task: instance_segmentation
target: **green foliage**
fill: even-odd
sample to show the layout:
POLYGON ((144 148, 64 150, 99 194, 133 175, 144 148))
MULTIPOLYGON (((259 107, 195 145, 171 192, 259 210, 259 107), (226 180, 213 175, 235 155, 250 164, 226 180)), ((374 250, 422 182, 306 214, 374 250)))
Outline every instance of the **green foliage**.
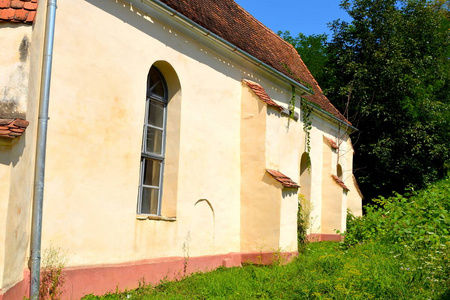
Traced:
POLYGON ((326 46, 327 36, 326 34, 313 35, 307 36, 301 33, 299 33, 297 37, 293 37, 289 31, 278 31, 278 35, 291 44, 298 52, 310 71, 319 83, 322 82, 323 69, 326 65, 328 57, 326 46))
POLYGON ((307 235, 308 228, 310 227, 310 214, 312 209, 311 204, 305 197, 304 195, 299 193, 298 200, 297 223, 297 235, 299 252, 305 249, 304 248, 308 242, 307 235))
POLYGON ((360 130, 354 139, 356 148, 354 168, 365 198, 371 200, 379 195, 388 196, 393 190, 401 191, 409 185, 419 189, 426 184, 444 177, 449 170, 450 148, 450 93, 449 85, 450 69, 450 23, 449 2, 444 0, 342 0, 341 6, 354 20, 350 23, 338 20, 331 23, 332 39, 329 43, 326 35, 316 35, 306 36, 300 33, 297 37, 292 37, 289 31, 277 33, 294 46, 333 104, 360 130))
POLYGON ((311 147, 311 139, 312 119, 311 115, 312 111, 312 107, 305 99, 301 99, 304 101, 301 101, 300 107, 302 114, 303 131, 305 132, 305 150, 308 155, 307 156, 307 161, 308 171, 310 171, 311 163, 310 155, 311 147))
POLYGON ((381 197, 375 200, 376 205, 367 205, 365 217, 355 217, 349 214, 347 229, 344 242, 347 247, 363 243, 376 243, 391 248, 392 253, 402 261, 402 268, 412 272, 417 276, 414 280, 420 280, 423 285, 432 289, 437 286, 445 284, 450 285, 449 275, 450 267, 450 177, 429 186, 426 190, 418 192, 411 192, 404 196, 397 194, 389 198, 381 197))
POLYGON ((332 41, 328 45, 328 63, 324 73, 327 80, 322 85, 328 96, 360 131, 357 139, 357 149, 355 157, 355 168, 364 194, 368 200, 379 195, 388 195, 394 190, 402 190, 409 185, 418 188, 445 176, 445 164, 450 158, 450 93, 449 84, 450 68, 449 35, 448 2, 419 0, 382 0, 378 1, 364 0, 346 0, 341 2, 341 6, 354 20, 350 23, 335 21, 331 27, 334 32, 332 41))
POLYGON ((279 265, 264 267, 249 265, 245 267, 228 269, 222 268, 212 272, 195 274, 178 282, 165 282, 157 286, 143 286, 136 290, 119 293, 111 293, 101 297, 92 295, 86 296, 84 300, 103 299, 280 299, 414 299, 444 299, 445 286, 436 286, 434 290, 427 286, 422 286, 422 280, 418 279, 416 274, 402 265, 403 259, 394 256, 390 248, 382 245, 368 243, 356 246, 346 250, 342 250, 338 243, 329 242, 309 243, 300 257, 288 265, 279 265))

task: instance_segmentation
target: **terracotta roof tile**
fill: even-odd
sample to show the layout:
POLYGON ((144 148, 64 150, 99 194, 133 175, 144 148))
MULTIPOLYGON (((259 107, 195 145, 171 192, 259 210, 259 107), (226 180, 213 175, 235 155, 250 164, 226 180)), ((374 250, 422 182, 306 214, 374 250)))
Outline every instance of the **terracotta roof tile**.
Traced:
POLYGON ((335 175, 331 175, 335 182, 340 186, 346 191, 350 191, 349 190, 342 180, 341 180, 335 175))
POLYGON ((344 122, 351 124, 328 100, 293 46, 286 42, 276 34, 261 23, 236 3, 232 0, 159 0, 198 24, 224 39, 299 83, 309 85, 316 94, 304 98, 344 122))
POLYGON ((5 8, 9 8, 10 7, 11 1, 9 0, 0 0, 0 7, 1 9, 5 8))
POLYGON ((20 1, 14 0, 16 1, 11 1, 10 6, 10 7, 15 9, 19 9, 23 8, 23 7, 25 3, 26 2, 20 1))
POLYGON ((13 139, 22 135, 29 124, 29 122, 25 120, 21 119, 1 119, 0 117, 0 137, 13 139))
POLYGON ((335 150, 339 149, 339 147, 334 140, 333 140, 329 138, 325 138, 331 147, 333 149, 337 149, 335 150))
POLYGON ((262 101, 271 106, 278 108, 279 110, 283 110, 283 107, 282 107, 273 101, 268 95, 262 86, 257 83, 247 80, 244 79, 243 82, 259 97, 262 101))
POLYGON ((284 187, 289 188, 297 188, 301 187, 290 178, 278 171, 267 169, 266 171, 276 180, 280 182, 284 187))
POLYGON ((38 0, 0 0, 0 22, 5 22, 28 23, 33 23, 35 19, 38 4, 38 0))

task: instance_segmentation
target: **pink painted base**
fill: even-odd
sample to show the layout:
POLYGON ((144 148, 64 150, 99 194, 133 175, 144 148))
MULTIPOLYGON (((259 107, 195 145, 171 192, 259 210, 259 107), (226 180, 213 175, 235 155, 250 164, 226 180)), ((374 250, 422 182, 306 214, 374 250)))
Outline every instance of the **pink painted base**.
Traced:
MULTIPOLYGON (((156 259, 113 265, 102 265, 86 267, 75 267, 64 269, 65 279, 63 299, 79 299, 88 294, 94 294, 99 295, 118 290, 122 291, 137 288, 141 283, 150 284, 157 284, 164 280, 172 280, 179 279, 186 275, 198 272, 210 271, 222 266, 225 267, 237 267, 242 265, 242 263, 250 263, 267 265, 277 261, 282 263, 286 263, 292 260, 297 254, 297 252, 278 253, 270 252, 259 253, 231 253, 223 255, 195 257, 186 259, 182 257, 176 257, 156 259)), ((2 294, 0 290, 0 300, 22 300, 24 296, 28 297, 30 279, 28 269, 23 280, 2 294)))
POLYGON ((0 290, 0 300, 10 300, 8 299, 14 300, 19 299, 21 300, 29 297, 30 277, 30 273, 29 269, 24 269, 23 276, 24 279, 16 284, 5 292, 2 291, 4 290, 0 290))
POLYGON ((338 234, 311 234, 307 236, 308 241, 311 242, 330 241, 342 241, 344 237, 338 234))

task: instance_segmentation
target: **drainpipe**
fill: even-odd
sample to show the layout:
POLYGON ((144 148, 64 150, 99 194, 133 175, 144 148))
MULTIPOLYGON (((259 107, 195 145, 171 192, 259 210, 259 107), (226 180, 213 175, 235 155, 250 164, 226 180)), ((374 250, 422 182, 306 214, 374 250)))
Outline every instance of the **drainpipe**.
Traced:
POLYGON ((42 225, 43 205, 45 162, 47 134, 48 114, 52 61, 55 21, 56 9, 56 0, 48 0, 47 5, 44 42, 43 58, 39 102, 39 112, 36 155, 35 172, 31 234, 31 269, 30 292, 30 298, 33 300, 39 300, 40 273, 41 253, 41 243, 42 225))

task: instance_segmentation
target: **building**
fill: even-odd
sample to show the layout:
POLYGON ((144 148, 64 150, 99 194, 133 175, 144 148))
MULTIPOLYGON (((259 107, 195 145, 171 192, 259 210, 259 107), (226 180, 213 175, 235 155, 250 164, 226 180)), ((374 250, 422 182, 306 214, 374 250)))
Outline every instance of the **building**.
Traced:
MULTIPOLYGON (((294 49, 231 0, 59 0, 56 15, 48 126, 42 234, 42 251, 52 246, 64 251, 66 258, 64 298, 76 299, 86 294, 136 287, 140 281, 153 282, 219 266, 238 266, 247 261, 268 263, 277 252, 288 258, 297 252, 297 211, 300 197, 310 220, 309 232, 311 240, 337 240, 336 230, 344 231, 347 209, 361 215, 361 196, 352 173, 353 149, 349 135, 355 129, 330 103, 294 49), (304 123, 312 127, 305 132, 304 123)), ((28 293, 31 222, 42 74, 43 50, 47 1, 27 0, 18 1, 0 0, 0 7, 0 180, 0 299, 21 299, 28 293)))

